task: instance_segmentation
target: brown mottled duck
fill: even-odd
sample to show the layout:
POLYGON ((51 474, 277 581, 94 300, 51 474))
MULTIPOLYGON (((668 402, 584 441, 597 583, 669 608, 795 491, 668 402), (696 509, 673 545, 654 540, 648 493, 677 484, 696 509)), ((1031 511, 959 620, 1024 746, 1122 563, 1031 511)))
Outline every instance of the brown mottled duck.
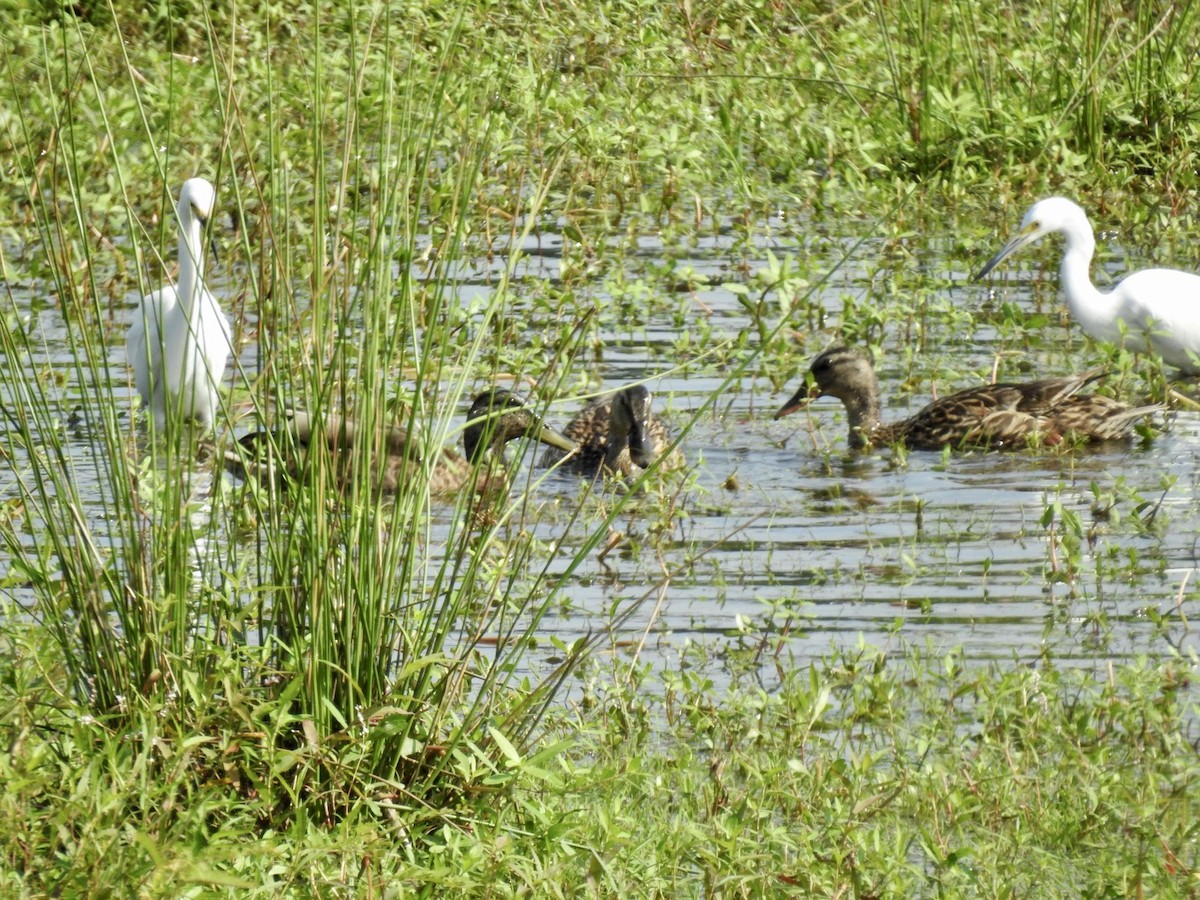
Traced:
POLYGON ((958 447, 1007 448, 1027 445, 1031 440, 1052 446, 1070 438, 1082 441, 1104 441, 1127 437, 1134 421, 1162 408, 1156 404, 1132 408, 1110 397, 1078 394, 1081 388, 1105 375, 1101 369, 1070 376, 1023 383, 998 383, 969 388, 935 400, 907 419, 886 425, 881 422, 879 384, 869 356, 863 351, 839 345, 821 354, 811 364, 807 381, 774 415, 776 420, 823 396, 834 396, 843 402, 849 419, 849 445, 854 448, 877 445, 901 445, 913 449, 940 449, 945 446, 958 447))
MULTIPOLYGON (((390 495, 423 472, 420 442, 412 440, 406 426, 390 426, 365 435, 353 421, 330 413, 323 416, 320 429, 308 413, 289 413, 282 433, 259 431, 241 437, 242 453, 226 453, 226 467, 240 477, 285 484, 302 476, 314 448, 321 447, 328 453, 328 461, 339 487, 343 487, 355 476, 351 467, 356 443, 368 436, 375 447, 371 455, 377 491, 390 495)), ((463 435, 464 455, 450 448, 440 449, 429 474, 429 492, 436 495, 452 495, 471 485, 476 493, 489 494, 507 489, 506 473, 486 464, 489 456, 500 456, 506 443, 523 435, 569 453, 577 448, 572 441, 543 423, 521 399, 507 390, 491 389, 479 394, 472 403, 463 435)))
MULTIPOLYGON (((579 446, 579 451, 562 463, 567 470, 590 476, 601 474, 628 476, 637 468, 648 468, 670 444, 671 439, 665 425, 651 412, 652 393, 641 385, 636 385, 591 402, 576 415, 564 430, 564 434, 579 446)), ((547 467, 564 459, 564 453, 550 449, 543 455, 542 464, 547 467)), ((676 449, 662 463, 663 468, 674 468, 683 464, 682 456, 676 449)))

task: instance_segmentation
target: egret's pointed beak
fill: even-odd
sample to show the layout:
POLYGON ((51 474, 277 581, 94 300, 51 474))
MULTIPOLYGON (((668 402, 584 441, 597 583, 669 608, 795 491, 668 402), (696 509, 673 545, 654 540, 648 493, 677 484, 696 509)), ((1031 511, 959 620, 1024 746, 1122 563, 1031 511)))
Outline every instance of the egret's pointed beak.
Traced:
POLYGON ((820 388, 816 383, 810 384, 806 382, 774 415, 772 419, 776 420, 806 407, 810 402, 824 395, 820 388))
POLYGON ((1035 225, 1031 225, 1015 236, 997 253, 990 259, 974 278, 975 281, 982 280, 1006 258, 1024 246, 1038 239, 1042 233, 1035 225))

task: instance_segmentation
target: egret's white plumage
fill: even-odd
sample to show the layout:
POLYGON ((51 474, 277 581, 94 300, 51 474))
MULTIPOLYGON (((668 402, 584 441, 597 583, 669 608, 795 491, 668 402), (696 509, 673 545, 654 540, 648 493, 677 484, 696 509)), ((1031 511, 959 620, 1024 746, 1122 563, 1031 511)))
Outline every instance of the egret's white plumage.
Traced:
POLYGON ((178 415, 208 428, 213 423, 218 406, 217 386, 222 379, 231 346, 230 324, 204 283, 202 229, 213 210, 216 191, 204 178, 191 178, 183 184, 176 209, 179 229, 179 271, 177 285, 168 284, 144 298, 127 334, 127 354, 143 404, 151 408, 160 425, 170 416, 178 415))
POLYGON ((1187 374, 1200 374, 1200 275, 1172 269, 1147 269, 1131 273, 1106 293, 1097 289, 1090 280, 1089 270, 1095 247, 1094 232, 1083 209, 1066 198, 1056 197, 1040 200, 1025 214, 1020 231, 985 265, 976 278, 980 280, 1013 252, 1054 232, 1064 235, 1065 246, 1060 268, 1060 284, 1072 316, 1091 337, 1120 344, 1135 352, 1152 351, 1187 374))

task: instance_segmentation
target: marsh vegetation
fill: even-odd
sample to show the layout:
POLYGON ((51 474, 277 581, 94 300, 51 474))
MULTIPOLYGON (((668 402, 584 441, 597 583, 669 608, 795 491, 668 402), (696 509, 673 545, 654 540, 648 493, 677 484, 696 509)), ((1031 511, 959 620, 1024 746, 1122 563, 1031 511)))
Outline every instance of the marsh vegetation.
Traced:
POLYGON ((183 0, 158 6, 5 4, 3 136, 0 525, 3 890, 8 895, 469 895, 1194 896, 1197 883, 1194 575, 1200 526, 1200 419, 1168 366, 1088 338, 1064 314, 1056 286, 1057 247, 1028 251, 985 285, 970 280, 1034 198, 1062 193, 1085 203, 1100 233, 1097 284, 1152 264, 1200 271, 1195 241, 1197 23, 1192 5, 1090 3, 1034 9, 970 4, 538 4, 256 5, 218 10, 183 0), (849 451, 844 414, 833 403, 771 421, 814 355, 837 342, 872 351, 893 421, 964 385, 1110 370, 1098 390, 1131 405, 1170 402, 1129 442, 1003 452, 849 451), (217 186, 206 281, 231 321, 233 350, 210 440, 139 413, 123 342, 141 297, 175 275, 175 197, 194 174, 217 186), (461 448, 472 396, 511 387, 556 428, 597 395, 645 382, 686 464, 669 450, 618 484, 539 466, 540 445, 512 441, 503 490, 438 495, 431 487, 444 448, 461 448), (336 440, 281 478, 232 478, 225 467, 248 433, 277 434, 290 409, 326 424, 347 416, 369 441, 336 440), (404 448, 387 492, 379 488, 393 435, 404 448))

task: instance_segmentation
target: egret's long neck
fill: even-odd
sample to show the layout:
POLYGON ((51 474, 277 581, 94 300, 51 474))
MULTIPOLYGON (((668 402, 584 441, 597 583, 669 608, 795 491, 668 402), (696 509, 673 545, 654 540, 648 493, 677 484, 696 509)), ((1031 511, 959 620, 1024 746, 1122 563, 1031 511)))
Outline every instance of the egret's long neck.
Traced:
POLYGON ((185 311, 189 322, 194 321, 193 317, 203 285, 203 260, 202 227, 200 219, 188 209, 180 208, 178 212, 180 223, 178 257, 179 262, 178 299, 185 311))
POLYGON ((1095 243, 1094 235, 1090 225, 1085 222, 1083 227, 1066 239, 1060 270, 1060 286, 1066 297, 1069 309, 1073 318, 1086 332, 1100 339, 1119 340, 1119 333, 1114 322, 1115 299, 1095 287, 1090 278, 1090 266, 1094 255, 1095 243))

